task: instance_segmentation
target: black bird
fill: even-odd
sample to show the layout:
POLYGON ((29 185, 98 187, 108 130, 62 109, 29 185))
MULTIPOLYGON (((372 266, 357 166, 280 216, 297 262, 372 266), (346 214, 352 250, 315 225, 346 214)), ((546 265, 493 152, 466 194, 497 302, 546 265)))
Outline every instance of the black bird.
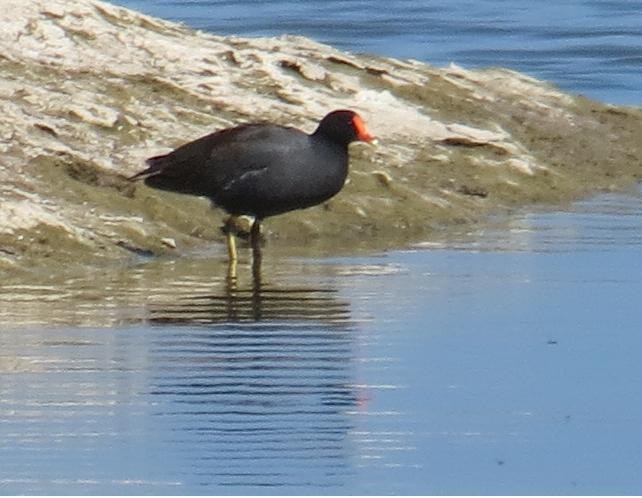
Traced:
POLYGON ((258 240, 261 221, 267 217, 320 204, 338 193, 343 187, 348 171, 348 145, 354 141, 372 142, 374 138, 367 130, 362 118, 355 112, 348 110, 335 110, 324 117, 314 132, 309 134, 294 128, 268 123, 246 124, 218 131, 181 146, 169 153, 147 159, 148 168, 129 178, 133 180, 143 178, 146 185, 163 190, 206 197, 230 214, 226 226, 228 252, 231 262, 237 259, 233 227, 236 216, 248 215, 255 219, 250 233, 253 248, 258 240))

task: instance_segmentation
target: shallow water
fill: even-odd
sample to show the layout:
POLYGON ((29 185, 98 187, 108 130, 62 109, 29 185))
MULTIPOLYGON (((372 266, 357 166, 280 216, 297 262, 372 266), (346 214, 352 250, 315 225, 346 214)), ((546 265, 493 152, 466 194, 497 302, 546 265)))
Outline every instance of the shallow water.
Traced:
POLYGON ((231 1, 227 0, 115 0, 120 4, 164 18, 182 21, 191 26, 226 35, 255 36, 273 36, 287 33, 304 35, 346 50, 417 59, 436 65, 455 63, 468 67, 502 66, 512 68, 555 83, 567 91, 583 93, 597 99, 615 103, 642 105, 642 11, 638 3, 625 0, 564 0, 545 4, 523 0, 511 0, 476 2, 467 0, 419 2, 407 0, 314 1, 308 0, 231 1))
POLYGON ((277 258, 266 247, 263 271, 257 280, 243 260, 235 283, 227 280, 222 254, 144 261, 132 267, 42 283, 38 289, 18 285, 2 286, 0 352, 0 488, 3 493, 312 494, 390 493, 467 494, 623 494, 640 492, 642 456, 640 381, 642 266, 642 206, 639 196, 607 195, 579 204, 569 212, 526 214, 496 221, 496 226, 415 249, 371 256, 327 259, 277 258))

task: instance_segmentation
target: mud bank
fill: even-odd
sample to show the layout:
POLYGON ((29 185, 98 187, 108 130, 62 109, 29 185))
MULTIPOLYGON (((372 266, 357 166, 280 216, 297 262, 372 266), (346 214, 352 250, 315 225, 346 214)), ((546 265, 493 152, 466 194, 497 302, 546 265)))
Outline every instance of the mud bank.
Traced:
POLYGON ((268 220, 265 226, 270 250, 303 254, 379 250, 429 240, 438 232, 483 220, 489 214, 538 203, 561 204, 599 190, 626 188, 642 180, 642 110, 618 107, 563 93, 548 84, 505 69, 470 71, 456 66, 437 68, 418 62, 349 54, 301 37, 249 39, 213 36, 95 0, 8 0, 0 14, 0 138, 0 268, 17 272, 124 261, 146 254, 179 253, 219 244, 222 257, 226 256, 219 231, 223 212, 210 209, 208 201, 156 191, 124 179, 142 168, 144 159, 217 129, 248 121, 269 120, 310 130, 329 109, 348 107, 359 111, 380 140, 379 146, 353 145, 350 179, 343 192, 325 205, 268 220))

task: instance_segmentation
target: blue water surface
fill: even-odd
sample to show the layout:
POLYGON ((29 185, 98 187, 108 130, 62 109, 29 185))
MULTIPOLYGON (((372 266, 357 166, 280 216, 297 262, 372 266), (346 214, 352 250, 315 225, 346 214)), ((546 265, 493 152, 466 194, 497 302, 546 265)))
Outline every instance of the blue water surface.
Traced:
POLYGON ((265 0, 116 0, 120 4, 164 18, 181 21, 191 26, 224 35, 273 36, 287 33, 307 36, 346 50, 417 59, 436 65, 454 63, 468 67, 504 66, 553 82, 568 91, 615 103, 642 106, 642 10, 637 2, 626 0, 563 0, 555 2, 541 2, 522 0, 497 0, 491 1, 449 0, 418 1, 410 0, 265 0))

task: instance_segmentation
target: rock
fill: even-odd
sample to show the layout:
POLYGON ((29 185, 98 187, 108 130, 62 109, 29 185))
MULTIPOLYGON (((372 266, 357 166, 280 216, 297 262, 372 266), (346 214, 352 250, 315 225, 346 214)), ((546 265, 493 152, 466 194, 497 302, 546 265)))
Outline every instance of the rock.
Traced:
POLYGON ((177 247, 176 241, 172 238, 167 237, 161 239, 161 243, 165 246, 172 249, 176 249, 177 247))

